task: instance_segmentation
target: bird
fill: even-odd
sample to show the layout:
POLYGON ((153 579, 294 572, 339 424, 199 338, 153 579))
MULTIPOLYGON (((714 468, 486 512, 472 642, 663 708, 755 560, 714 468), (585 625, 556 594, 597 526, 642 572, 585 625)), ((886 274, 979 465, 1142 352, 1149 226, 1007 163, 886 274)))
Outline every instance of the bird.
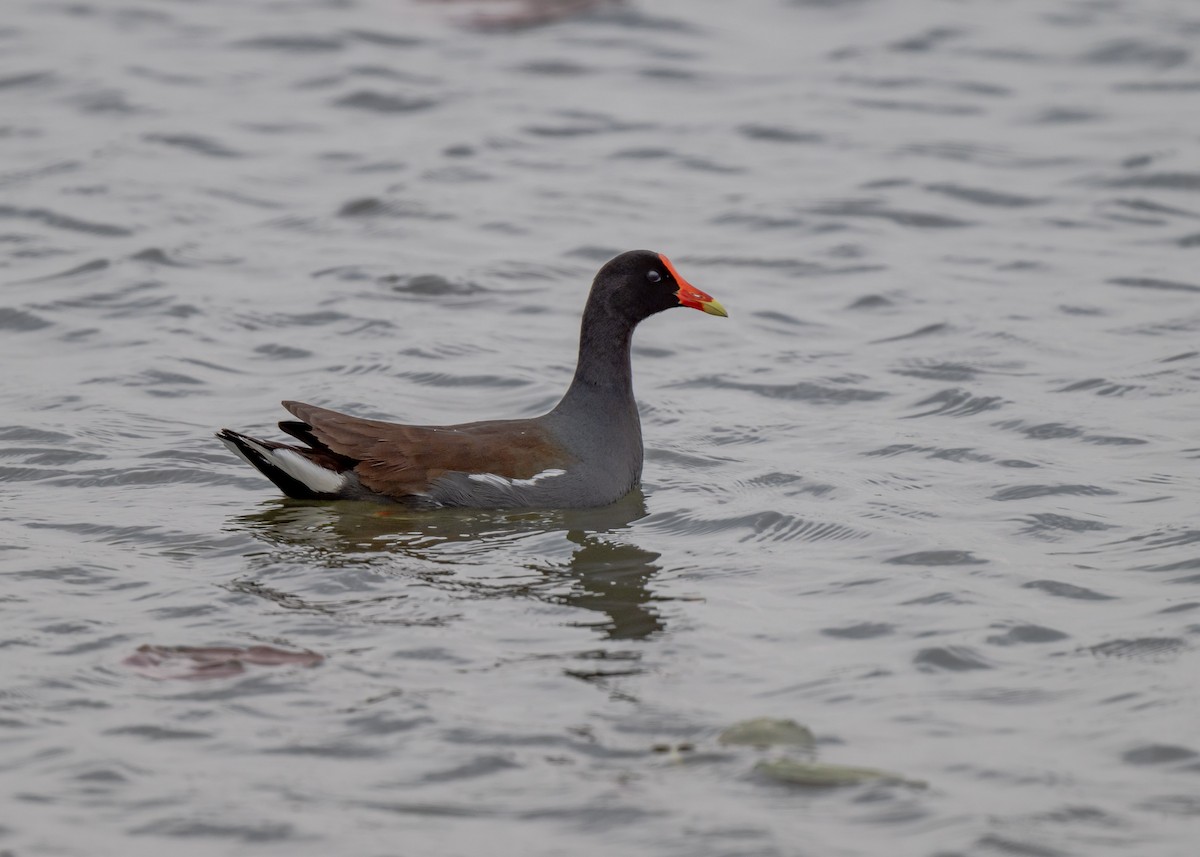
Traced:
POLYGON ((634 329, 644 319, 673 307, 690 307, 721 318, 728 315, 721 303, 687 282, 664 254, 636 249, 616 256, 601 266, 592 283, 583 313, 577 364, 571 384, 557 405, 542 416, 447 425, 409 425, 363 418, 296 401, 281 402, 294 419, 280 422, 278 427, 301 444, 264 440, 225 428, 215 434, 234 453, 261 472, 288 497, 306 500, 360 500, 396 503, 413 508, 461 507, 487 509, 522 508, 555 509, 600 507, 614 503, 640 485, 644 454, 640 421, 632 387, 631 342, 634 329))

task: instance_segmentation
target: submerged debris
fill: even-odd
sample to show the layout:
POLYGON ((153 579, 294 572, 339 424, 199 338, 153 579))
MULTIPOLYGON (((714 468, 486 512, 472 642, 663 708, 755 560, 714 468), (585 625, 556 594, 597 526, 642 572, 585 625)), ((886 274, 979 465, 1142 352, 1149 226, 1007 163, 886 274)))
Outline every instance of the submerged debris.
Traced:
POLYGON ((145 644, 123 661, 145 677, 157 679, 205 679, 226 677, 243 673, 247 664, 264 666, 287 665, 313 666, 322 662, 325 657, 309 650, 288 651, 264 645, 245 647, 216 647, 164 646, 145 644))
POLYGON ((724 745, 736 745, 763 750, 783 748, 802 757, 784 756, 773 759, 761 759, 754 767, 754 772, 777 782, 813 788, 824 788, 859 785, 875 782, 925 788, 927 783, 909 779, 884 770, 827 763, 816 761, 816 740, 811 730, 793 720, 763 717, 738 722, 721 732, 717 740, 724 745))

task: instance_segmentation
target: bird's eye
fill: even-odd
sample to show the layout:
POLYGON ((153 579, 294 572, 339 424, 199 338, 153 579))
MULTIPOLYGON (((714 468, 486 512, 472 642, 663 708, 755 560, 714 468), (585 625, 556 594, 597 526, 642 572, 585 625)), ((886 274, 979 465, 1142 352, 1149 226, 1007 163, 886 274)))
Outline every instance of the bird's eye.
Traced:
POLYGON ((647 279, 653 283, 657 283, 661 281, 662 277, 658 272, 654 270, 647 271, 647 279))

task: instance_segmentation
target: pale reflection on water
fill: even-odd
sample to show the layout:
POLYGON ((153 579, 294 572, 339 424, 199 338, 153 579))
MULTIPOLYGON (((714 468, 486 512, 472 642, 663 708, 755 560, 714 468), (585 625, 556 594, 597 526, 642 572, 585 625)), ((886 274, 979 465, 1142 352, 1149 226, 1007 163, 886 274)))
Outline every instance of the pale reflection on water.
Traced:
MULTIPOLYGON (((269 567, 287 561, 334 570, 354 565, 370 564, 384 554, 388 567, 433 586, 444 585, 458 591, 469 589, 480 597, 535 598, 599 613, 602 617, 576 623, 594 629, 613 640, 644 639, 664 628, 653 602, 664 599, 650 588, 660 555, 631 543, 630 526, 648 515, 643 493, 638 489, 619 502, 599 509, 524 511, 455 510, 417 511, 371 503, 319 503, 278 499, 261 512, 234 517, 228 528, 246 531, 277 549, 258 558, 269 567), (542 552, 557 552, 546 543, 561 540, 572 546, 566 560, 526 565, 534 573, 471 579, 472 568, 490 563, 498 545, 535 540, 542 552)), ((250 573, 228 585, 236 591, 258 595, 289 609, 328 610, 331 604, 261 585, 250 573)))

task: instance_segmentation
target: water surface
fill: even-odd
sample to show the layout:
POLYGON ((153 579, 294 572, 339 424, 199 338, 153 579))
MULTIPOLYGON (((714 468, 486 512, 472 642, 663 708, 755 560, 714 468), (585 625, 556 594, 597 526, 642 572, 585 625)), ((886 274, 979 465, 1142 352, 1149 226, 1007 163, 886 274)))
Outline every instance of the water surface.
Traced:
POLYGON ((1200 740, 1196 725, 1200 589, 1200 168, 1197 159, 1200 11, 1187 2, 685 1, 606 3, 555 19, 544 4, 348 2, 17 2, 0 25, 0 670, 0 852, 18 855, 172 854, 1085 855, 1193 855, 1199 806, 1200 740), (580 309, 593 271, 612 254, 639 246, 664 252, 732 318, 671 311, 638 330, 634 367, 648 451, 644 491, 607 510, 414 514, 376 506, 287 503, 210 436, 221 425, 269 434, 283 397, 414 423, 534 415, 552 406, 570 378, 580 309), (813 730, 821 760, 889 769, 928 788, 886 782, 814 792, 754 773, 763 752, 717 745, 726 726, 754 717, 792 718, 813 730), (128 662, 141 646, 258 646, 322 655, 320 664, 258 663, 209 679, 164 679, 128 662))

